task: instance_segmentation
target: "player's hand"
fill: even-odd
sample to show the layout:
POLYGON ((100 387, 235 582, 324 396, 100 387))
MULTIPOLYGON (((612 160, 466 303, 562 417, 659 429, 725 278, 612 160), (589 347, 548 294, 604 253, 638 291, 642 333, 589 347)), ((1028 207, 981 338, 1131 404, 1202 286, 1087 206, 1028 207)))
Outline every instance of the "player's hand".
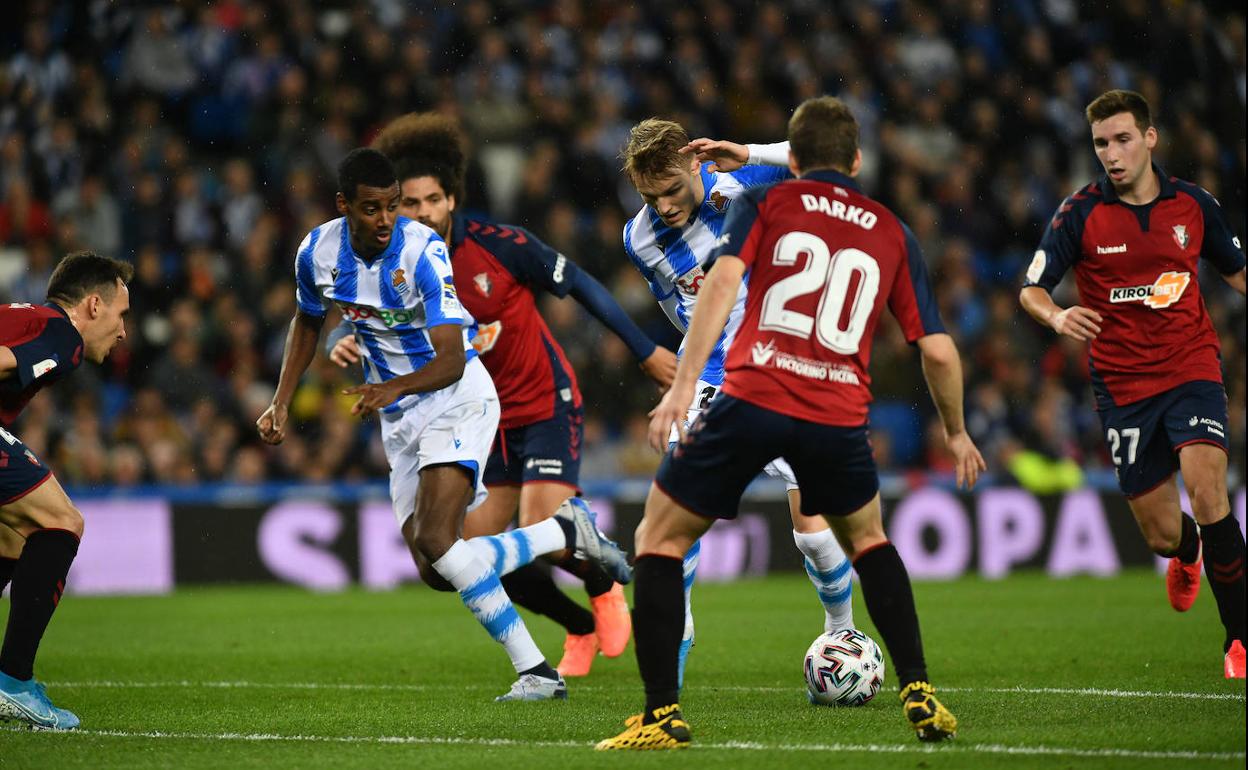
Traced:
POLYGON ((264 442, 274 445, 279 444, 284 440, 286 423, 288 418, 288 406, 274 403, 269 406, 258 419, 256 424, 259 435, 264 442))
POLYGON ((670 388, 660 402, 648 415, 651 419, 648 434, 649 445, 660 453, 664 453, 668 448, 672 425, 677 425, 679 441, 683 443, 685 439, 685 419, 693 399, 694 383, 687 386, 670 388))
POLYGON ((955 473, 957 487, 969 490, 973 488, 981 472, 986 471, 986 464, 981 454, 967 433, 963 431, 956 434, 946 436, 947 447, 955 459, 955 473))
POLYGON ((662 346, 657 346, 652 354, 640 363, 641 369, 664 391, 671 387, 677 368, 677 357, 673 352, 662 346))
POLYGON ((1080 341, 1088 341, 1096 337, 1101 331, 1100 323, 1104 320, 1097 312, 1081 306, 1075 305, 1059 312, 1053 316, 1052 324, 1053 328, 1057 333, 1068 336, 1080 341))
POLYGON ((404 395, 401 387, 394 384, 394 379, 384 382, 358 385, 342 390, 343 395, 359 395, 360 397, 352 407, 351 414, 366 417, 399 399, 404 395))
POLYGON ((695 153, 697 158, 701 162, 712 161, 711 171, 721 171, 726 172, 736 170, 747 164, 749 157, 749 149, 744 145, 722 140, 714 140, 707 138, 698 138, 691 141, 682 151, 689 151, 695 153))
POLYGON ((347 335, 338 340, 329 353, 330 361, 344 368, 359 363, 361 359, 360 349, 353 335, 347 335))

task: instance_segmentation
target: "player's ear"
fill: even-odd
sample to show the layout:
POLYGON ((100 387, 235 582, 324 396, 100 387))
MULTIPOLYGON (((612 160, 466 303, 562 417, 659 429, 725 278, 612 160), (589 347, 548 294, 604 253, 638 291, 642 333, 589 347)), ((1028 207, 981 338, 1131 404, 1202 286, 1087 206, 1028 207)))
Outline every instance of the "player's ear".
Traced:
POLYGON ((348 204, 343 192, 337 192, 335 196, 335 206, 338 213, 345 216, 348 212, 348 204))
POLYGON ((1158 132, 1154 126, 1149 126, 1144 133, 1144 137, 1146 146, 1150 151, 1154 149, 1158 141, 1159 137, 1158 132))
POLYGON ((848 175, 852 178, 856 177, 860 173, 862 162, 862 154, 860 149, 857 149, 848 175))
POLYGON ((801 170, 798 164, 796 157, 790 148, 788 155, 788 168, 791 174, 795 177, 800 177, 801 173, 801 170))
POLYGON ((447 194, 448 212, 453 212, 456 207, 456 197, 452 194, 447 194))

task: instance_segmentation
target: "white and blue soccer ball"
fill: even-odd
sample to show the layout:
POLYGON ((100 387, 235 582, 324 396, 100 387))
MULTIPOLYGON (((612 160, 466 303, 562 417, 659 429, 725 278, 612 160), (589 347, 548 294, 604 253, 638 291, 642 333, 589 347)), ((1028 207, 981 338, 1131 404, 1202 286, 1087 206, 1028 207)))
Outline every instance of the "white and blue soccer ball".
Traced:
POLYGON ((874 640, 855 628, 820 635, 810 646, 805 656, 804 671, 810 701, 814 704, 834 706, 860 706, 872 700, 882 686, 885 675, 885 663, 881 649, 874 640))

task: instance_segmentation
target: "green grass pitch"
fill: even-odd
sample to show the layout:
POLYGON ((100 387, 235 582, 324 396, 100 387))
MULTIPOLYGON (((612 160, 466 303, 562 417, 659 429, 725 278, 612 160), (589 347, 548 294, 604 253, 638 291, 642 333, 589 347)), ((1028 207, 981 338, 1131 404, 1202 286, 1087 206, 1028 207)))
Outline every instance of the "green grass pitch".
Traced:
MULTIPOLYGON (((79 713, 84 729, 72 734, 0 731, 0 765, 6 768, 289 767, 573 768, 658 767, 1049 768, 1244 767, 1245 684, 1222 679, 1217 613, 1207 590, 1185 616, 1169 610, 1160 576, 1135 571, 1114 579, 1051 580, 1035 574, 994 582, 972 579, 915 585, 930 670, 940 692, 962 723, 956 740, 933 748, 920 745, 902 720, 891 672, 881 695, 862 709, 834 709, 807 705, 801 673, 802 653, 821 629, 822 615, 812 589, 801 574, 695 588, 698 641, 690 660, 683 704, 696 744, 687 753, 603 754, 591 751, 592 742, 618 732, 624 717, 641 709, 641 687, 631 649, 618 659, 599 658, 591 677, 571 681, 568 703, 493 704, 514 678, 505 656, 452 597, 414 586, 387 593, 314 594, 275 586, 182 591, 166 598, 68 598, 62 603, 44 644, 37 670, 56 702, 79 713)), ((525 616, 541 647, 557 662, 562 636, 549 621, 525 616)), ((857 595, 856 618, 865 631, 878 638, 857 595)))

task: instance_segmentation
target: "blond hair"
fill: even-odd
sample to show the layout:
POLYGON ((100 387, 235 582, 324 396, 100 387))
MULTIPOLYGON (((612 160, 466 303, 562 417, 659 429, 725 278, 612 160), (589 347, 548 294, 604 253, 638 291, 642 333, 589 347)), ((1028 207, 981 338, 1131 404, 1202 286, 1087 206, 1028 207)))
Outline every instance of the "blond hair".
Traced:
POLYGON ((682 126, 672 121, 655 118, 649 118, 639 123, 630 130, 629 139, 621 155, 623 162, 622 170, 634 180, 665 176, 683 169, 689 158, 680 152, 689 142, 689 136, 682 126))

